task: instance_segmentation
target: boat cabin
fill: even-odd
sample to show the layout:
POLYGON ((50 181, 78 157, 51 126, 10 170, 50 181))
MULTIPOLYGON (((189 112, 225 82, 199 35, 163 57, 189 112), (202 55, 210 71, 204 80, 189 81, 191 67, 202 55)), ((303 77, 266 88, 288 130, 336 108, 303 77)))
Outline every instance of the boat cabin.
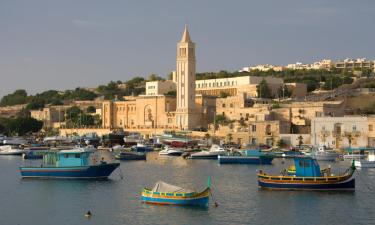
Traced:
POLYGON ((296 170, 295 175, 298 177, 320 177, 322 176, 319 164, 318 164, 317 160, 309 157, 296 157, 294 158, 295 170, 296 170))
POLYGON ((44 155, 43 160, 43 166, 65 167, 82 166, 88 166, 90 163, 90 155, 93 151, 87 151, 79 149, 75 149, 73 150, 63 150, 56 152, 49 152, 44 155))

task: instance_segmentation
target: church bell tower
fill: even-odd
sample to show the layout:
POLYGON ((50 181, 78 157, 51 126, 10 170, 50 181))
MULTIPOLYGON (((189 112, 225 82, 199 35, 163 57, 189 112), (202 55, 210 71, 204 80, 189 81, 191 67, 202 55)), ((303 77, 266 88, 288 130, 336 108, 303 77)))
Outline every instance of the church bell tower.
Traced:
POLYGON ((177 45, 177 52, 176 75, 177 96, 176 119, 176 125, 181 129, 185 129, 190 130, 194 128, 198 125, 200 120, 199 115, 196 111, 195 102, 195 85, 196 73, 195 44, 191 40, 187 26, 185 27, 181 40, 177 45))

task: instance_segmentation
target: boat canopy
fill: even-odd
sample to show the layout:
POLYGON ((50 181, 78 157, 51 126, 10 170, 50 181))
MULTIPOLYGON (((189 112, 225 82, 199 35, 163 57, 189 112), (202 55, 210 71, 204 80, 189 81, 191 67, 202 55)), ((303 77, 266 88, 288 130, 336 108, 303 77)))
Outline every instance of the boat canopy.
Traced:
POLYGON ((318 163, 315 159, 308 157, 295 157, 294 160, 295 167, 296 169, 296 173, 295 173, 297 177, 321 177, 321 173, 319 164, 318 163))
POLYGON ((155 185, 153 189, 151 190, 154 192, 166 192, 183 193, 189 193, 194 192, 194 191, 177 186, 166 183, 162 181, 158 181, 155 185))

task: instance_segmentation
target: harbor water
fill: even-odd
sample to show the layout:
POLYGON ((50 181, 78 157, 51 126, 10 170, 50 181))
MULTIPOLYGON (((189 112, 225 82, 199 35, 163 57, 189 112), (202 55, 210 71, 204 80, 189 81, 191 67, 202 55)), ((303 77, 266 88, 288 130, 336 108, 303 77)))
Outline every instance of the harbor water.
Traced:
MULTIPOLYGON (((148 153, 147 161, 133 161, 121 162, 120 168, 115 171, 108 180, 101 181, 79 180, 37 180, 21 179, 18 167, 29 163, 16 156, 0 156, 0 225, 75 225, 88 224, 92 225, 135 224, 256 224, 264 225, 285 224, 318 224, 322 225, 347 224, 375 224, 375 169, 363 169, 356 173, 356 192, 317 192, 295 191, 267 191, 258 189, 256 173, 260 169, 269 172, 278 173, 291 164, 291 160, 275 159, 272 165, 219 165, 216 160, 186 160, 180 157, 159 156, 156 152, 148 153), (142 204, 140 200, 140 192, 144 186, 152 187, 159 180, 189 188, 194 187, 198 190, 203 189, 206 185, 208 175, 212 177, 213 197, 208 208, 166 206, 142 204), (85 214, 89 209, 92 213, 91 218, 85 218, 85 214), (213 207, 213 202, 218 202, 218 207, 213 207)), ((334 162, 329 165, 338 170, 343 170, 349 166, 351 162, 334 162)), ((328 166, 328 163, 322 163, 322 167, 328 166)))

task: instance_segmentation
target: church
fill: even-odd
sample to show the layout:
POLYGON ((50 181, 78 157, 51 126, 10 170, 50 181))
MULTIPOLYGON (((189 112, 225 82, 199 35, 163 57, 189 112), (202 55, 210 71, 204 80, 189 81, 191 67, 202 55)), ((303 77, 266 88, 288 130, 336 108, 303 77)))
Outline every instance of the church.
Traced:
POLYGON ((213 122, 216 109, 216 97, 212 96, 207 96, 200 94, 196 94, 196 67, 195 44, 191 39, 187 26, 186 25, 181 40, 177 44, 176 67, 176 73, 173 81, 176 88, 176 96, 171 96, 163 94, 146 95, 142 95, 134 97, 129 96, 125 96, 125 101, 104 101, 102 107, 102 128, 119 129, 145 130, 168 129, 191 130, 198 128, 206 128, 208 124, 213 122))

